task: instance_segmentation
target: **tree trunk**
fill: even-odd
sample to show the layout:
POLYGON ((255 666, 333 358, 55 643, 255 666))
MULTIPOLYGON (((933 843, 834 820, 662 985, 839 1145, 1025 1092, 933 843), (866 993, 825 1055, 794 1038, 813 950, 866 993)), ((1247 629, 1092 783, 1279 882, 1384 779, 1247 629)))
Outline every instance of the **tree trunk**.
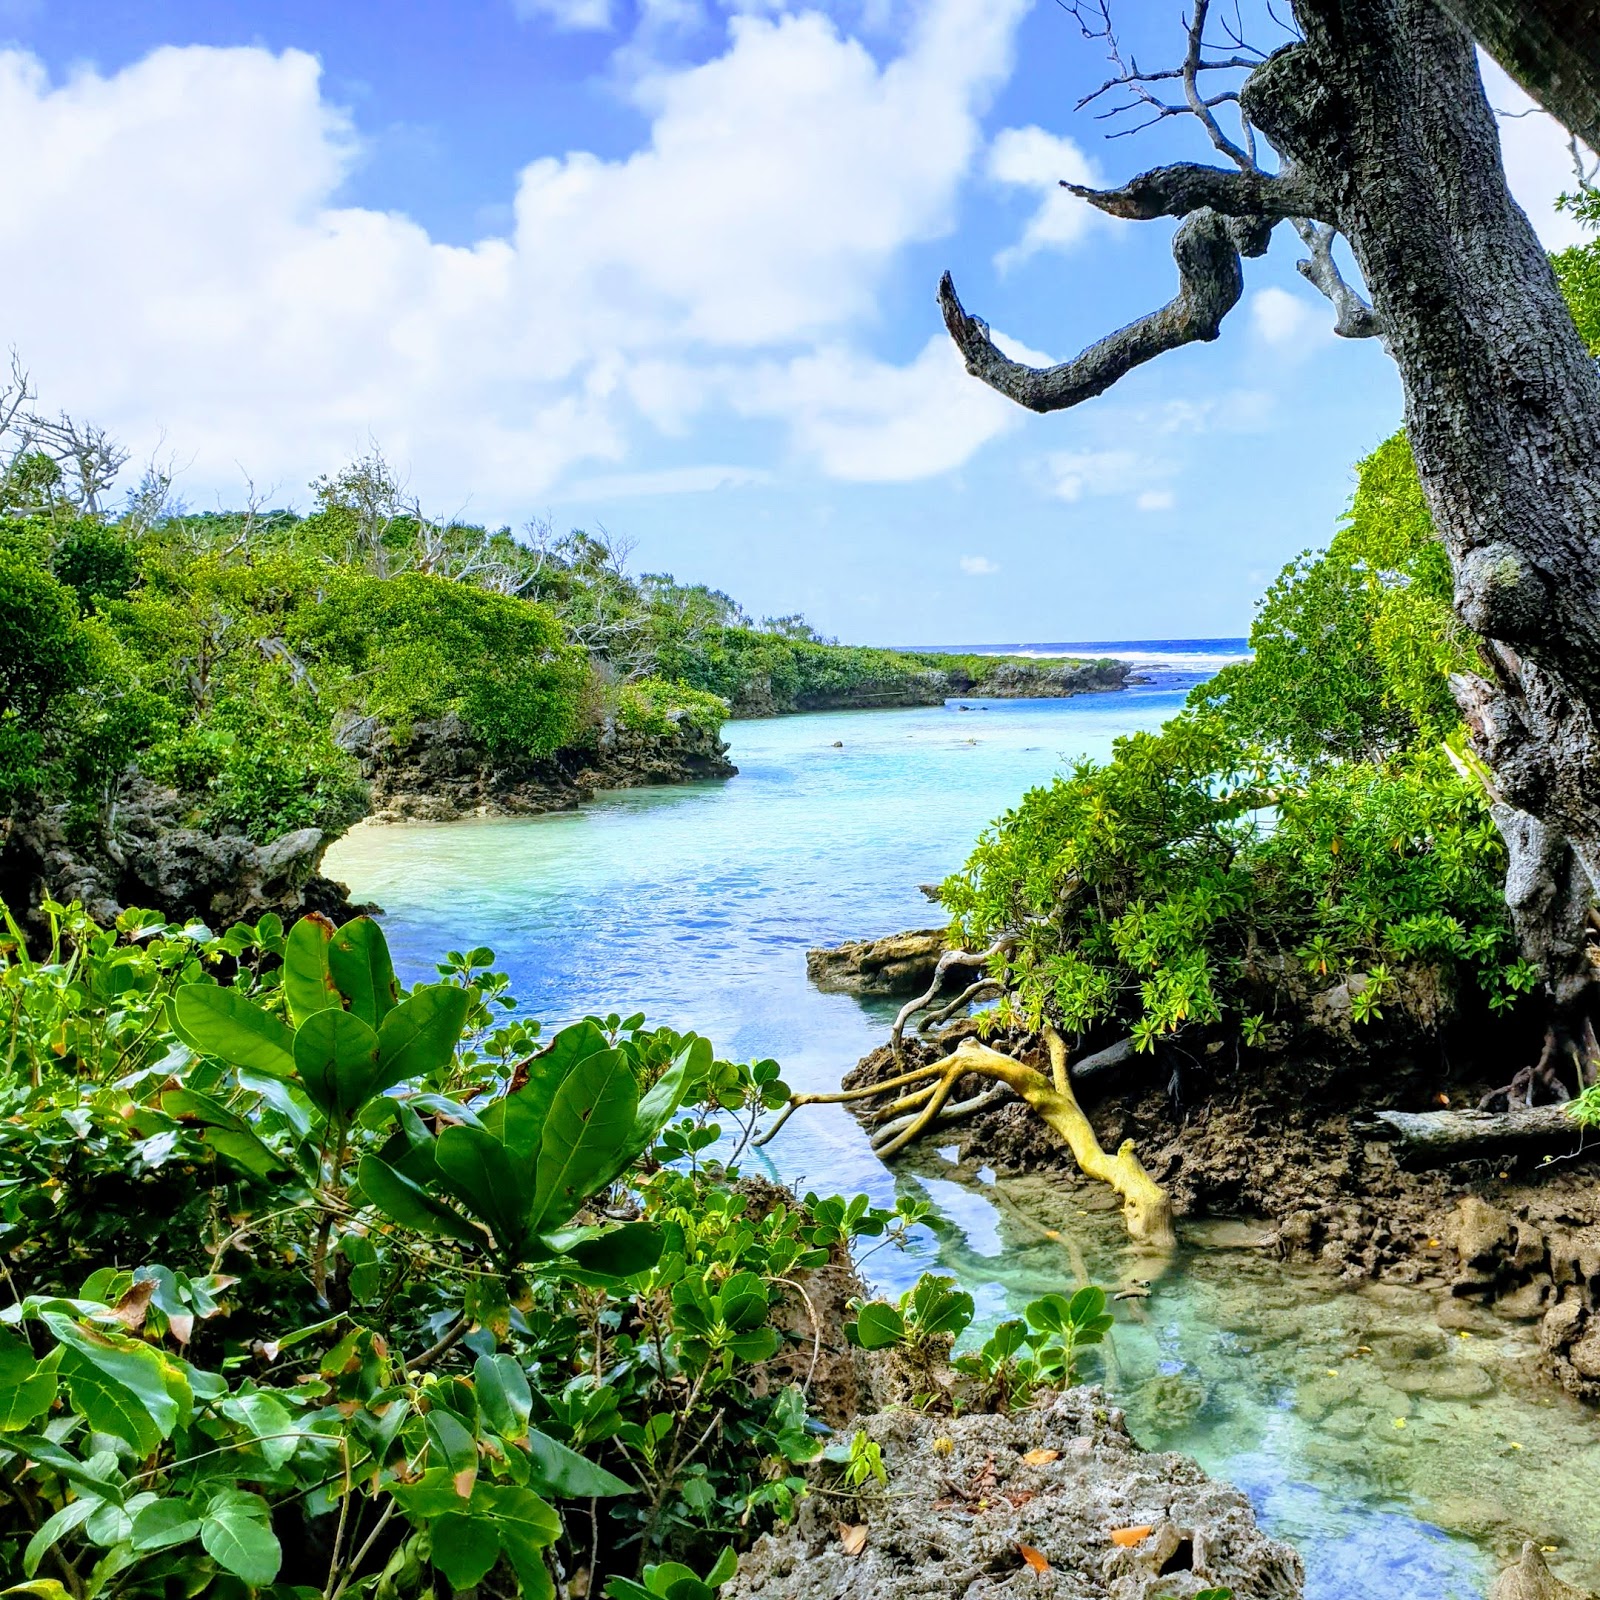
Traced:
MULTIPOLYGON (((1600 879, 1600 373, 1575 330, 1545 253, 1505 184, 1496 121, 1484 94, 1469 38, 1430 0, 1295 0, 1305 42, 1286 47, 1253 73, 1243 89, 1243 107, 1281 153, 1328 198, 1365 278, 1404 387, 1407 429, 1431 512, 1454 567, 1457 614, 1485 641, 1482 675, 1458 680, 1457 695, 1502 799, 1569 843, 1592 886, 1600 879)), ((1541 901, 1559 916, 1564 896, 1553 883, 1541 901)))
POLYGON ((1439 0, 1442 6, 1528 94, 1593 148, 1600 149, 1600 23, 1594 0, 1439 0))

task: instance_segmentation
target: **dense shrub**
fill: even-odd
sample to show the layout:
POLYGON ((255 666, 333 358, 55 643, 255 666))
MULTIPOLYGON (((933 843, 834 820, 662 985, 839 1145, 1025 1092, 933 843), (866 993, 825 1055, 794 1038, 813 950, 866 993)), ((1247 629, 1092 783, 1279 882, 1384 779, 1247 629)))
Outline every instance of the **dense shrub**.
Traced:
POLYGON ((1250 639, 1255 655, 1196 690, 1187 709, 1160 731, 1119 740, 1110 763, 1086 763, 1027 797, 983 836, 968 863, 941 891, 964 939, 982 946, 1008 930, 1018 939, 1007 965, 1013 993, 1001 1011, 1035 1026, 1046 1017, 1077 1031, 1116 1027, 1150 1047, 1158 1036, 1222 1023, 1252 1032, 1260 994, 1252 973, 1283 959, 1328 984, 1357 969, 1371 978, 1357 998, 1357 1017, 1379 1016, 1396 964, 1419 959, 1453 966, 1494 1008, 1510 1007, 1538 976, 1518 955, 1501 892, 1506 856, 1479 782, 1457 770, 1445 747, 1458 722, 1445 679, 1471 649, 1449 609, 1449 571, 1431 529, 1404 439, 1392 439, 1362 463, 1350 514, 1326 553, 1293 561, 1264 598, 1250 639))

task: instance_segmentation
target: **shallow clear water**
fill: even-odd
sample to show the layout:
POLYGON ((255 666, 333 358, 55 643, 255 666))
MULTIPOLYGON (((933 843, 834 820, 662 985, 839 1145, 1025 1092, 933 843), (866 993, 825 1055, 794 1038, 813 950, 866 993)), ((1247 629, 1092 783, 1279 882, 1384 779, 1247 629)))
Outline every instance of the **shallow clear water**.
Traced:
MULTIPOLYGON (((398 965, 414 980, 446 949, 491 945, 527 1011, 555 1024, 592 1011, 644 1009, 652 1019, 706 1032, 725 1056, 778 1058, 794 1087, 825 1090, 884 1036, 893 1006, 815 993, 803 976, 806 948, 940 921, 919 890, 960 865, 976 833, 1023 794, 1080 755, 1105 756, 1117 734, 1156 726, 1176 709, 1192 676, 1157 671, 1150 686, 1063 701, 960 702, 944 708, 820 714, 727 726, 740 776, 728 782, 606 795, 581 811, 528 819, 359 828, 330 851, 326 870, 381 906, 398 965)), ((1436 1327, 1433 1302, 1408 1291, 1350 1292, 1252 1253, 1246 1224, 1197 1224, 1185 1230, 1184 1256, 1144 1300, 1122 1301, 1103 1374, 1145 1444, 1183 1450, 1250 1493, 1269 1528, 1296 1543, 1307 1563, 1312 1600, 1481 1600, 1501 1562, 1533 1536, 1568 1580, 1600 1588, 1600 1519, 1590 1508, 1600 1473, 1600 1430, 1582 1408, 1521 1381, 1530 1333, 1485 1319, 1464 1339, 1436 1327)), ((937 1222, 904 1253, 880 1249, 864 1265, 873 1282, 893 1292, 929 1267, 956 1273, 975 1293, 985 1322, 1013 1312, 1034 1295, 1090 1278, 1115 1286, 1137 1273, 1115 1212, 1097 1189, 1035 1179, 1000 1184, 929 1151, 891 1174, 871 1154, 854 1120, 831 1106, 798 1115, 764 1154, 775 1177, 828 1192, 867 1191, 883 1202, 908 1186, 935 1203, 937 1222)))

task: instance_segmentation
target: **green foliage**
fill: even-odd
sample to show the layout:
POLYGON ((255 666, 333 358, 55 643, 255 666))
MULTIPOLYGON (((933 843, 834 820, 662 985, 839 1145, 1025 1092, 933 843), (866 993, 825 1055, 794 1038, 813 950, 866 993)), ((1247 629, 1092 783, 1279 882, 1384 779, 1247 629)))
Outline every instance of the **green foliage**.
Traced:
POLYGON ((570 1573, 591 1560, 591 1502, 603 1499, 595 1592, 703 1597, 732 1575, 727 1546, 791 1511, 824 1438, 799 1388, 767 1381, 788 1321, 774 1316, 795 1275, 825 1264, 860 1235, 902 1240, 916 1208, 884 1213, 858 1197, 772 1205, 707 1158, 723 1107, 756 1108, 787 1095, 774 1064, 718 1061, 705 1040, 618 1016, 586 1019, 549 1037, 516 1010, 489 950, 450 953, 433 982, 401 983, 375 922, 263 921, 216 936, 135 912, 99 929, 76 908, 48 905, 49 945, 31 953, 13 922, 0 946, 0 1026, 15 1070, 0 1084, 0 1234, 13 1298, 0 1319, 0 1475, 25 1513, 0 1526, 0 1580, 130 1596, 334 1593, 408 1600, 483 1582, 548 1595, 555 1552, 570 1573), (700 1159, 660 1164, 692 1144, 700 1159))
POLYGON ((667 736, 680 724, 705 732, 715 733, 727 715, 727 703, 719 696, 654 677, 648 677, 623 685, 618 695, 617 721, 626 729, 667 736))
MULTIPOLYGON (((1553 255, 1552 262, 1562 291, 1580 334, 1592 355, 1600 356, 1600 240, 1571 246, 1553 255)), ((1600 192, 1586 187, 1576 194, 1562 196, 1558 204, 1591 230, 1600 227, 1600 192)))
POLYGON ((1350 512, 1326 554, 1294 561, 1265 597, 1251 639, 1255 655, 1195 691, 1188 708, 1159 732, 1120 739, 1109 764, 1085 763, 1028 796, 981 838, 966 867, 941 889, 964 941, 981 948, 1003 930, 1023 930, 1006 968, 1011 991, 993 1018, 1036 1028, 1045 1018, 1079 1034, 1115 1028, 1149 1050, 1161 1036, 1226 1025, 1264 1044, 1263 989, 1282 994, 1276 974, 1292 964, 1324 986, 1361 971, 1351 1002, 1357 1022, 1379 1021, 1410 963, 1453 968, 1494 1007, 1506 1009, 1538 976, 1519 958, 1501 894, 1505 855, 1480 783, 1453 762, 1445 742, 1459 740, 1446 675, 1468 661, 1468 645, 1449 611, 1450 580, 1403 438, 1391 439, 1364 461, 1350 512))
POLYGON ((319 602, 295 616, 289 642, 349 674, 362 685, 362 702, 367 713, 402 729, 421 719, 457 712, 493 755, 504 760, 542 757, 572 740, 578 731, 579 695, 587 677, 584 661, 564 644, 560 622, 542 606, 438 577, 409 572, 387 580, 346 572, 329 583, 319 602))
POLYGON ((912 1397, 916 1405, 977 1405, 985 1409, 1009 1410, 1025 1404, 1041 1388, 1064 1388, 1077 1381, 1078 1352, 1100 1342, 1113 1325, 1103 1289, 1088 1285, 1069 1297, 1050 1293, 1026 1305, 1023 1318, 1001 1321, 981 1346, 955 1357, 949 1368, 969 1387, 950 1395, 939 1380, 952 1348, 970 1326, 975 1313, 974 1299, 948 1278, 925 1274, 894 1303, 876 1299, 859 1304, 844 1330, 848 1342, 870 1351, 891 1351, 919 1387, 912 1397))

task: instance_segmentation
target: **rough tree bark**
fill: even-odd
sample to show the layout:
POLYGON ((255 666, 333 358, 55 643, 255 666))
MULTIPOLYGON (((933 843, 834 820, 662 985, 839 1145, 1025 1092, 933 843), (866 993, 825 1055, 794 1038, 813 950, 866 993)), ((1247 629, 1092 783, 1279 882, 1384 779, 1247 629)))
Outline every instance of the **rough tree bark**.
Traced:
POLYGON ((1439 0, 1443 7, 1532 97, 1593 148, 1600 149, 1600 11, 1593 0, 1439 0))
MULTIPOLYGON (((1592 888, 1600 884, 1600 371, 1579 338, 1543 249, 1505 184, 1496 120, 1481 87, 1472 40, 1433 0, 1294 0, 1302 38, 1256 65, 1238 94, 1247 127, 1264 133, 1279 156, 1279 171, 1264 175, 1246 150, 1220 136, 1188 74, 1189 105, 1239 171, 1213 169, 1203 181, 1189 163, 1148 172, 1115 192, 1075 191, 1113 215, 1184 217, 1176 239, 1181 291, 1172 305, 1054 369, 1034 369, 1009 360, 991 342, 987 326, 964 311, 947 274, 939 291, 947 325, 973 375, 1036 411, 1059 410, 1103 391, 1134 366, 1182 343, 1212 338, 1239 294, 1240 256, 1255 253, 1277 222, 1290 219, 1311 253, 1301 270, 1339 310, 1339 332, 1378 334, 1401 371, 1408 433, 1433 518, 1453 564, 1457 613, 1484 640, 1482 672, 1454 684, 1504 815, 1522 811, 1543 832, 1510 833, 1514 881, 1532 871, 1562 872, 1562 840, 1592 888), (1329 229, 1346 238, 1371 295, 1371 319, 1348 316, 1351 291, 1332 269, 1329 229)), ((1522 893, 1518 923, 1547 954, 1572 943, 1572 896, 1554 881, 1543 894, 1522 893), (1534 928, 1536 908, 1566 924, 1534 928)), ((1592 1002, 1592 973, 1556 964, 1551 995, 1561 1013, 1592 1002)), ((1200 62, 1204 1, 1191 34, 1191 62, 1200 62)))

